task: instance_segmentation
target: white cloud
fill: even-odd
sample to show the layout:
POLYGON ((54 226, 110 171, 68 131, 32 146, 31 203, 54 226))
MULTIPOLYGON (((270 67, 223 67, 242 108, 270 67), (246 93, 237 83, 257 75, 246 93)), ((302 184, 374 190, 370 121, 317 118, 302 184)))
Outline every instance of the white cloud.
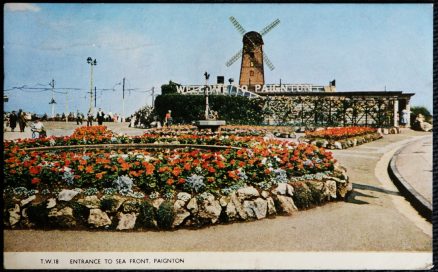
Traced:
POLYGON ((40 11, 40 7, 34 4, 26 3, 6 3, 5 6, 6 9, 13 12, 28 11, 32 12, 36 12, 40 11))

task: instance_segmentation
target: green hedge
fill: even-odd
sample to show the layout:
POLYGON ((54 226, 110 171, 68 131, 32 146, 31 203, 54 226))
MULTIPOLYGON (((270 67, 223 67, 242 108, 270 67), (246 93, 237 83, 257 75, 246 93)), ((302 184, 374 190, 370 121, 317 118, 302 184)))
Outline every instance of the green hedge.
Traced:
MULTIPOLYGON (((263 102, 260 98, 250 99, 246 98, 248 97, 236 96, 211 95, 209 98, 210 109, 218 112, 220 120, 225 120, 229 124, 259 124, 263 122, 263 102)), ((205 107, 205 97, 202 95, 190 95, 171 94, 167 95, 159 95, 155 101, 155 112, 162 121, 168 110, 171 110, 174 123, 183 124, 190 123, 193 121, 204 119, 205 107)))

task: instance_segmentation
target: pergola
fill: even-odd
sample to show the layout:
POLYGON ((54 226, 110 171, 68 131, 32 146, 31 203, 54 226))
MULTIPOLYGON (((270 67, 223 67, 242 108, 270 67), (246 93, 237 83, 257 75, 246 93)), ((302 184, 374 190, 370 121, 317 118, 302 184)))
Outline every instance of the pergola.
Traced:
MULTIPOLYGON (((360 91, 358 92, 319 92, 259 93, 258 94, 266 99, 265 105, 265 109, 268 113, 267 122, 273 124, 289 124, 298 126, 313 127, 342 126, 361 126, 386 127, 398 126, 402 110, 407 110, 409 115, 410 109, 410 99, 415 93, 404 93, 400 91, 370 91, 366 92, 360 91)), ((407 126, 410 127, 409 116, 407 126)))

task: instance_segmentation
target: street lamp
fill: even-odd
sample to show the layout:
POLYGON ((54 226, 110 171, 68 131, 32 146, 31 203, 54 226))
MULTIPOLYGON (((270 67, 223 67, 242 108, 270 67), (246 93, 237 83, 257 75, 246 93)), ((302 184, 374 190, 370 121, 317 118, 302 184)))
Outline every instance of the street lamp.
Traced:
POLYGON ((97 62, 95 58, 94 60, 90 57, 87 58, 87 63, 90 64, 91 71, 90 74, 90 106, 89 110, 92 115, 94 111, 93 104, 93 70, 93 66, 97 65, 97 62))
POLYGON ((208 89, 207 91, 208 85, 208 80, 210 76, 211 75, 206 72, 204 73, 205 81, 205 86, 204 93, 206 97, 206 103, 205 116, 205 120, 209 120, 209 108, 208 93, 208 89))

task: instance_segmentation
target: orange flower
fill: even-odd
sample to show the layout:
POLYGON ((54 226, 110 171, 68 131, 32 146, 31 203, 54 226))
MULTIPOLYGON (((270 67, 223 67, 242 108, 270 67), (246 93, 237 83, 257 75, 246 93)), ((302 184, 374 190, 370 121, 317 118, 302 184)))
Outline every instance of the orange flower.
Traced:
POLYGON ((180 175, 181 171, 182 170, 178 167, 175 167, 172 172, 172 174, 176 177, 178 177, 180 175))
POLYGON ((98 180, 99 178, 99 180, 103 178, 103 175, 107 172, 101 172, 99 173, 98 173, 95 175, 98 180))
POLYGON ((122 171, 125 171, 129 170, 130 166, 128 163, 124 162, 122 164, 121 162, 122 171))
POLYGON ((94 173, 94 170, 92 166, 87 166, 85 169, 86 173, 94 173))
POLYGON ((154 165, 150 164, 149 163, 146 167, 146 173, 147 175, 151 175, 153 174, 155 169, 154 165))
POLYGON ((174 182, 175 181, 171 178, 169 178, 166 183, 169 185, 172 185, 174 182))
POLYGON ((187 162, 184 166, 184 169, 188 171, 192 170, 191 169, 191 165, 188 163, 187 162))
POLYGON ((208 177, 207 180, 210 184, 211 183, 215 181, 215 178, 213 177, 208 177))
POLYGON ((136 171, 131 171, 130 170, 129 175, 136 177, 138 177, 140 174, 136 171))
POLYGON ((87 161, 83 159, 79 159, 80 166, 81 165, 86 165, 87 163, 87 161))
POLYGON ((237 175, 236 175, 235 171, 228 171, 228 176, 233 179, 237 179, 237 175))

